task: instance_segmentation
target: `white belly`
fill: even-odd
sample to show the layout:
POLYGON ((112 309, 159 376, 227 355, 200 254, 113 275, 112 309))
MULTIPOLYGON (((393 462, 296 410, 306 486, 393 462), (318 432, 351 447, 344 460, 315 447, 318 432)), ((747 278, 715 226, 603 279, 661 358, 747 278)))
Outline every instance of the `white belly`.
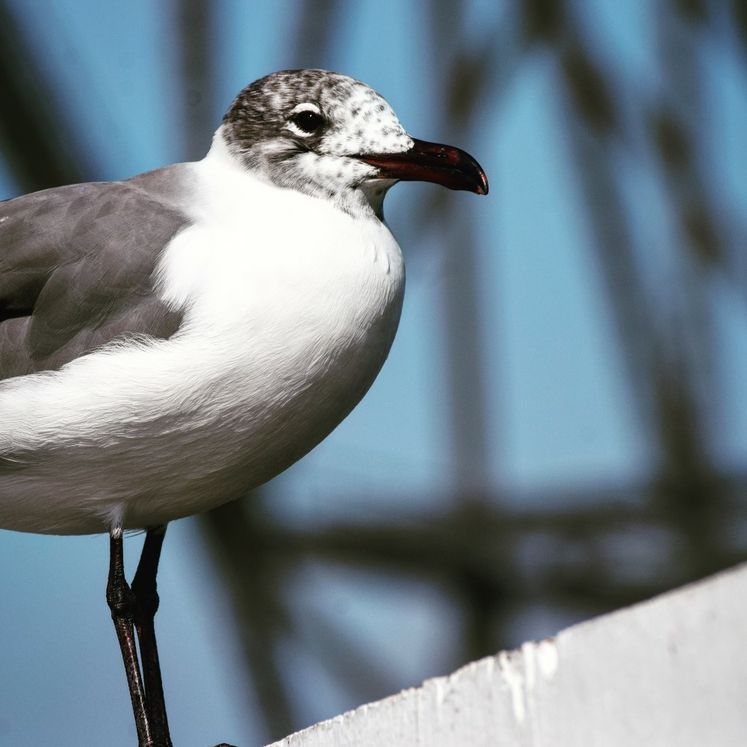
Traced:
MULTIPOLYGON (((164 298, 189 307, 185 327, 169 340, 107 349, 78 360, 56 372, 12 379, 0 385, 0 527, 46 533, 85 533, 105 531, 115 524, 128 528, 150 526, 217 506, 270 479, 313 448, 349 413, 371 384, 388 354, 399 318, 404 281, 401 253, 387 228, 374 219, 364 223, 321 203, 322 222, 314 232, 286 221, 280 236, 269 232, 277 217, 270 213, 253 224, 251 234, 262 242, 249 244, 238 224, 203 222, 177 236, 164 258, 161 271, 164 298)), ((289 192, 289 199, 302 203, 311 199, 289 192)))

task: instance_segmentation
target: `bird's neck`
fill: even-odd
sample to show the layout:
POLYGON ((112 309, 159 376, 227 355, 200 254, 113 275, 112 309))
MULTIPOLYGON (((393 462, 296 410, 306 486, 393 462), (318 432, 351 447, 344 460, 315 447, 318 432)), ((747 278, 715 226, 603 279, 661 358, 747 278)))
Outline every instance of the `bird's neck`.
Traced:
POLYGON ((238 173, 244 173, 259 180, 283 189, 291 189, 301 193, 327 202, 353 217, 383 221, 383 201, 387 191, 395 182, 391 180, 379 180, 366 182, 355 188, 348 187, 338 188, 333 184, 315 179, 311 173, 294 169, 294 164, 287 164, 285 168, 269 169, 266 163, 250 154, 239 152, 227 136, 222 125, 215 133, 211 148, 205 158, 222 168, 238 173))

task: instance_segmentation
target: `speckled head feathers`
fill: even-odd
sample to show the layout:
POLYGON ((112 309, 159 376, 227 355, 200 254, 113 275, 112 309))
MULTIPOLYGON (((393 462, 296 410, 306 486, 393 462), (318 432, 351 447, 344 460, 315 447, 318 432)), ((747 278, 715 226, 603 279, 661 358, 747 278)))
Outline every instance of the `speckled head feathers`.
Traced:
MULTIPOLYGON (((279 186, 292 188, 317 196, 349 203, 350 191, 377 176, 377 169, 353 157, 365 153, 401 153, 411 148, 413 143, 390 106, 379 94, 364 84, 347 76, 322 70, 308 69, 276 72, 256 81, 241 91, 228 110, 219 131, 231 152, 249 169, 279 186)), ((381 196, 392 182, 380 181, 378 192, 381 196)))
POLYGON ((225 115, 223 122, 235 142, 245 146, 275 137, 281 133, 292 136, 300 134, 287 125, 294 111, 306 105, 317 110, 324 119, 324 127, 306 138, 302 134, 298 139, 306 146, 331 155, 353 155, 363 153, 403 152, 413 145, 391 107, 376 91, 351 77, 323 70, 306 69, 277 72, 255 81, 240 92, 225 115))

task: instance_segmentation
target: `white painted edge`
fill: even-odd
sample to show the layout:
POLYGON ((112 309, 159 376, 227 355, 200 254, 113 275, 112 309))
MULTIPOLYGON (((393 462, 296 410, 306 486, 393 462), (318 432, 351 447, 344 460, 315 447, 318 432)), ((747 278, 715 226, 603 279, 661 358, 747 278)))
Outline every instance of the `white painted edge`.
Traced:
POLYGON ((429 679, 419 686, 319 723, 274 743, 269 747, 452 747, 494 745, 501 747, 624 746, 638 744, 683 747, 710 744, 727 747, 747 744, 747 651, 743 638, 747 633, 747 563, 649 600, 570 627, 552 638, 524 643, 520 648, 475 661, 446 676, 429 679))

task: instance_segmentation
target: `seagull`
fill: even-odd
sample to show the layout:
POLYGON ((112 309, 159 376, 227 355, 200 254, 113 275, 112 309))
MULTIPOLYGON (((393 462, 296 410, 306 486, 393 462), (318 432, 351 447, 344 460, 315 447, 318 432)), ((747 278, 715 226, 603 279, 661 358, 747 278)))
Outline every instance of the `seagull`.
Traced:
POLYGON ((405 279, 402 252, 383 220, 383 197, 397 181, 420 180, 481 194, 489 192, 485 171, 463 150, 410 137, 385 99, 360 81, 330 71, 307 69, 276 72, 245 87, 232 102, 202 161, 171 165, 121 181, 67 185, 0 202, 0 527, 18 531, 63 535, 109 533, 110 549, 107 598, 123 659, 140 747, 171 746, 154 627, 158 601, 156 574, 167 523, 233 501, 285 470, 326 437, 361 400, 386 360, 399 322, 405 279), (123 533, 127 530, 146 530, 143 550, 131 586, 123 573, 123 533))

